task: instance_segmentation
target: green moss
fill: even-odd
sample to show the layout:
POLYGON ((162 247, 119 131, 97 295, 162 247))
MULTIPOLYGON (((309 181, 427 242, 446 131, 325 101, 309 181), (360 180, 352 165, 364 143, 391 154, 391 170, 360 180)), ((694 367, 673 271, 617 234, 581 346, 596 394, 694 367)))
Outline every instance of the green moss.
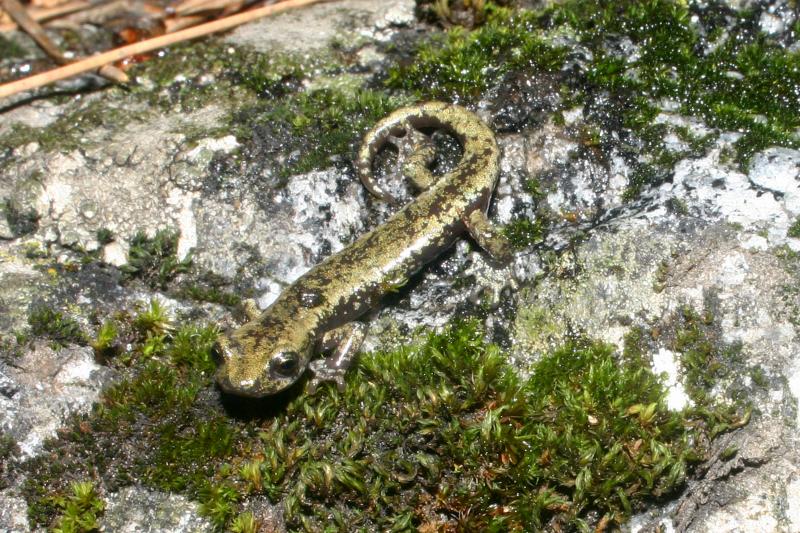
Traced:
POLYGON ((800 216, 795 221, 789 228, 787 232, 787 236, 793 238, 800 238, 800 216))
POLYGON ((28 317, 28 323, 30 327, 32 335, 48 338, 53 342, 55 346, 63 346, 71 343, 83 345, 87 344, 88 340, 80 325, 73 319, 45 305, 39 305, 31 308, 28 317))
POLYGON ((23 355, 24 346, 29 342, 29 333, 21 331, 13 331, 4 334, 0 334, 0 360, 1 360, 9 364, 14 364, 13 362, 23 355))
POLYGON ((267 102, 242 113, 243 121, 238 124, 235 130, 240 141, 247 141, 257 127, 267 123, 276 135, 285 135, 284 149, 287 154, 295 153, 278 171, 282 177, 329 167, 339 162, 347 164, 352 160, 363 133, 400 104, 402 100, 392 99, 382 92, 360 89, 352 93, 335 89, 320 89, 292 95, 275 102, 267 102))
MULTIPOLYGON (((704 44, 697 25, 690 20, 695 15, 708 30, 714 30, 714 23, 704 13, 687 4, 658 1, 644 3, 632 2, 597 2, 589 9, 575 1, 553 9, 554 17, 577 30, 582 42, 592 45, 599 43, 609 34, 627 36, 634 44, 641 45, 639 57, 634 61, 628 60, 614 76, 594 80, 608 90, 638 94, 651 101, 666 97, 679 102, 684 114, 703 117, 710 126, 745 133, 736 144, 738 162, 744 167, 755 152, 773 144, 795 146, 799 142, 794 133, 799 124, 796 91, 800 83, 800 54, 787 52, 777 41, 771 41, 762 34, 755 34, 742 39, 728 39, 706 54, 697 52, 704 44)), ((738 14, 731 34, 742 35, 735 30, 753 23, 748 12, 738 14)))
POLYGON ((676 317, 675 335, 670 348, 681 355, 681 364, 685 372, 684 383, 689 394, 694 398, 705 400, 712 388, 733 371, 732 363, 741 362, 741 343, 727 344, 719 342, 719 334, 715 326, 713 314, 708 311, 700 313, 685 305, 676 317))
POLYGON ((438 41, 421 43, 412 63, 390 69, 388 85, 416 92, 419 98, 434 98, 478 100, 507 73, 554 72, 562 82, 562 107, 590 104, 596 108, 587 118, 590 127, 613 131, 622 140, 618 148, 632 169, 626 200, 636 198, 643 189, 668 180, 677 159, 703 156, 718 134, 693 135, 688 128, 652 124, 662 101, 676 102, 683 114, 702 118, 709 127, 743 133, 735 145, 734 160, 744 169, 754 153, 773 145, 794 147, 800 145, 796 132, 800 124, 800 101, 796 98, 800 80, 800 52, 788 52, 781 41, 748 30, 757 24, 755 11, 727 12, 726 19, 713 16, 714 11, 727 8, 659 0, 650 2, 605 0, 591 3, 569 0, 540 11, 516 11, 489 7, 487 24, 472 32, 454 28, 438 41), (565 50, 549 43, 552 35, 567 36, 591 52, 591 58, 565 72, 565 50), (668 150, 663 140, 670 129, 687 144, 687 150, 668 150), (635 53, 617 52, 610 44, 625 40, 635 47, 635 53), (607 120, 611 115, 622 120, 607 120), (719 39, 710 47, 710 39, 719 39))
POLYGON ((96 338, 91 344, 97 355, 102 357, 111 355, 118 350, 118 346, 116 342, 119 334, 118 328, 114 320, 109 319, 104 322, 99 329, 96 338))
POLYGON ((653 288, 654 292, 662 292, 666 286, 669 276, 669 264, 666 260, 662 260, 659 264, 654 275, 653 288))
POLYGON ((98 519, 105 509, 105 504, 96 492, 93 482, 74 482, 70 485, 71 493, 67 496, 53 496, 53 502, 60 510, 61 514, 52 530, 56 533, 81 533, 99 530, 98 519))
POLYGON ((177 256, 179 234, 177 231, 159 230, 152 239, 143 232, 139 232, 132 238, 128 255, 128 263, 120 268, 128 277, 141 279, 154 289, 165 289, 169 283, 178 275, 189 271, 192 261, 190 255, 180 261, 177 256))
POLYGON ((308 67, 295 59, 284 56, 261 55, 255 58, 248 66, 244 67, 240 73, 241 84, 260 97, 267 98, 283 97, 291 88, 295 87, 305 78, 308 67))
POLYGON ((519 218, 506 225, 502 231, 509 240, 514 248, 519 249, 524 249, 541 241, 546 234, 550 222, 544 218, 538 218, 534 221, 527 218, 519 218))
POLYGON ((562 69, 566 56, 566 49, 552 45, 537 32, 532 32, 532 24, 538 19, 534 13, 521 11, 517 13, 502 8, 490 8, 488 22, 478 30, 470 33, 459 27, 450 30, 441 42, 424 42, 416 52, 416 58, 413 64, 391 68, 387 82, 391 86, 416 92, 420 98, 478 99, 484 90, 501 79, 508 72, 524 70, 528 72, 554 72, 562 69))
POLYGON ((800 253, 794 251, 786 245, 776 250, 776 255, 780 260, 780 264, 789 276, 791 281, 782 285, 779 294, 780 300, 784 306, 786 318, 790 323, 797 327, 800 327, 800 253))
POLYGON ((13 438, 0 430, 0 491, 8 487, 12 473, 17 470, 16 460, 19 454, 19 448, 13 438))
POLYGON ((106 245, 114 241, 115 239, 113 232, 107 228, 99 228, 96 233, 96 239, 100 245, 106 245))
POLYGON ((708 309, 698 311, 689 306, 682 306, 674 315, 651 331, 641 328, 633 329, 626 338, 624 351, 627 356, 640 358, 664 345, 679 356, 682 373, 682 383, 694 406, 687 411, 693 416, 702 418, 708 426, 708 432, 711 437, 746 424, 750 415, 750 398, 752 393, 739 378, 742 372, 751 373, 757 386, 759 368, 746 366, 740 343, 728 343, 722 339, 720 326, 713 313, 708 309), (727 403, 719 400, 721 395, 733 402, 727 403))
MULTIPOLYGON (((74 100, 53 123, 39 129, 17 123, 11 127, 10 132, 0 138, 0 145, 16 148, 34 142, 43 150, 66 152, 87 147, 86 132, 95 131, 102 129, 113 130, 128 124, 133 121, 141 119, 147 114, 136 106, 126 107, 116 107, 112 102, 118 98, 111 98, 106 100, 96 99, 74 100)), ((121 91, 121 89, 115 89, 111 91, 121 91)))
POLYGON ((760 387, 765 388, 769 387, 769 381, 764 370, 761 366, 753 366, 750 370, 750 376, 754 384, 760 387))
POLYGON ((419 344, 363 356, 342 391, 324 386, 319 392, 252 406, 258 416, 233 418, 211 399, 214 364, 210 351, 217 331, 193 325, 163 332, 154 353, 145 355, 151 334, 134 341, 130 360, 111 359, 134 370, 132 377, 108 389, 93 414, 48 444, 45 457, 58 456, 58 461, 35 458, 24 466, 28 475, 24 488, 35 524, 51 524, 59 512, 52 497, 66 490, 65 471, 71 478, 99 471, 108 490, 135 481, 145 486, 185 493, 201 503, 202 511, 220 528, 250 530, 252 524, 240 515, 242 504, 252 497, 283 503, 289 530, 399 530, 447 527, 487 531, 540 528, 555 522, 568 529, 601 523, 618 524, 647 501, 665 497, 678 489, 704 451, 692 443, 707 443, 703 425, 686 419, 702 415, 673 413, 665 409, 663 385, 633 352, 620 356, 609 345, 577 339, 553 351, 532 368, 530 379, 519 379, 498 347, 486 344, 476 324, 466 321, 427 337, 419 344))
POLYGON ((16 202, 10 199, 5 199, 0 205, 0 211, 5 218, 10 229, 14 237, 20 237, 35 232, 38 228, 39 214, 33 209, 24 209, 16 202))
POLYGON ((0 58, 7 59, 23 58, 27 55, 25 49, 12 39, 6 37, 0 34, 0 58))
POLYGON ((210 272, 205 272, 200 274, 190 281, 184 283, 178 291, 180 297, 197 301, 214 303, 230 307, 234 307, 240 304, 242 300, 242 296, 224 289, 229 283, 229 281, 220 276, 210 272))
POLYGON ((163 335, 167 332, 173 329, 172 321, 163 305, 157 298, 153 298, 149 302, 146 308, 135 316, 132 322, 133 328, 137 330, 142 336, 151 335, 163 335))
POLYGON ((209 483, 201 489, 199 494, 201 514, 207 516, 216 527, 222 529, 234 514, 235 504, 240 496, 234 487, 225 484, 217 485, 213 485, 209 483))
POLYGON ((739 450, 736 445, 732 445, 724 449, 720 454, 720 460, 727 461, 731 459, 736 456, 739 450))
MULTIPOLYGON (((187 113, 213 105, 224 108, 223 118, 214 126, 196 126, 185 121, 177 121, 175 129, 186 137, 188 143, 197 138, 229 134, 234 111, 256 101, 258 96, 272 96, 296 90, 302 74, 313 67, 315 73, 335 69, 339 66, 312 58, 301 61, 271 53, 269 58, 248 49, 232 46, 224 41, 211 38, 202 41, 175 45, 144 61, 132 66, 128 73, 136 82, 125 87, 113 86, 104 90, 101 98, 72 99, 65 101, 59 117, 46 127, 36 128, 15 123, 7 134, 0 136, 0 146, 14 148, 36 141, 43 150, 69 151, 84 148, 94 139, 87 139, 86 133, 106 130, 111 133, 121 130, 133 122, 145 120, 164 113, 187 113)), ((98 142, 105 140, 98 136, 98 142)))
POLYGON ((669 211, 676 214, 681 216, 685 216, 689 214, 689 209, 686 201, 681 198, 676 197, 672 197, 667 200, 666 206, 669 211))
MULTIPOLYGON (((171 47, 155 57, 134 66, 129 73, 137 79, 150 81, 131 88, 130 99, 147 104, 148 108, 162 111, 177 110, 186 113, 214 104, 235 107, 243 100, 247 100, 250 94, 240 83, 241 73, 259 57, 247 51, 213 38, 198 42, 182 43, 171 47)), ((209 130, 205 130, 201 135, 210 136, 209 130)), ((221 124, 219 129, 224 129, 225 124, 221 124)))
POLYGON ((490 4, 484 0, 416 0, 416 13, 420 19, 446 26, 463 26, 467 28, 472 28, 483 24, 486 20, 488 13, 494 5, 510 5, 515 4, 517 0, 496 0, 490 4))
POLYGON ((257 533, 262 530, 259 523, 252 512, 244 512, 237 516, 231 523, 230 528, 233 533, 257 533))
POLYGON ((547 191, 545 187, 542 183, 540 179, 536 178, 530 178, 524 181, 524 188, 527 193, 530 194, 533 200, 538 202, 544 200, 547 195, 547 191))

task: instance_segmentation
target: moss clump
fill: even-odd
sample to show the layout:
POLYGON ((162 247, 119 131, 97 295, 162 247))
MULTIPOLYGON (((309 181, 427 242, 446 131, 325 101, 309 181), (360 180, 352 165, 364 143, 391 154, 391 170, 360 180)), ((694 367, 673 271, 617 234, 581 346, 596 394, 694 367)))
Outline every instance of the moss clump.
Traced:
MULTIPOLYGON (((133 87, 133 98, 146 102, 151 106, 165 110, 178 108, 185 113, 212 104, 225 104, 235 109, 245 102, 251 102, 254 97, 277 97, 296 88, 311 66, 323 69, 314 59, 299 59, 280 54, 265 55, 243 47, 235 47, 223 40, 211 38, 199 43, 183 43, 172 47, 159 57, 136 65, 131 72, 134 76, 148 79, 156 85, 156 91, 151 87, 133 87)), ((229 124, 221 124, 219 131, 227 131, 229 124)), ((207 130, 204 135, 210 136, 207 130)))
POLYGON ((13 471, 14 463, 19 452, 19 449, 15 441, 10 435, 0 432, 0 490, 5 489, 9 484, 11 475, 13 471))
POLYGON ((98 519, 105 509, 105 504, 96 491, 93 482, 73 482, 70 487, 72 493, 67 496, 53 496, 53 504, 62 511, 53 530, 56 533, 86 533, 99 530, 98 519))
POLYGON ((56 310, 44 305, 39 305, 31 308, 28 317, 28 323, 30 327, 32 335, 36 336, 45 337, 51 340, 55 346, 60 347, 72 343, 82 345, 87 345, 88 339, 80 325, 73 319, 56 310))
POLYGON ((282 177, 328 167, 339 162, 349 164, 364 132, 397 106, 400 101, 391 99, 381 92, 363 89, 359 89, 352 93, 336 89, 321 89, 285 97, 277 102, 262 103, 255 108, 243 111, 241 115, 242 120, 237 127, 237 138, 244 141, 251 137, 257 129, 269 125, 273 135, 286 137, 281 149, 287 154, 292 154, 278 172, 282 177))
POLYGON ((736 144, 738 162, 744 167, 754 153, 771 145, 796 146, 799 141, 794 132, 800 124, 796 91, 800 84, 800 53, 787 51, 780 43, 761 34, 745 32, 744 28, 753 26, 752 12, 737 13, 728 31, 737 38, 722 39, 723 28, 711 14, 714 9, 704 10, 695 5, 664 1, 646 2, 597 2, 588 9, 576 1, 552 9, 554 19, 578 31, 581 42, 597 48, 610 34, 628 37, 638 47, 639 55, 635 60, 600 54, 594 65, 615 64, 616 69, 591 69, 589 80, 630 101, 633 118, 646 115, 653 102, 664 98, 679 102, 683 114, 703 117, 710 126, 745 133, 736 144), (721 39, 711 47, 704 34, 719 35, 721 39))
MULTIPOLYGON (((716 387, 736 385, 738 374, 735 368, 743 366, 742 343, 724 343, 720 338, 719 328, 714 319, 714 315, 708 309, 700 313, 685 305, 674 318, 674 336, 669 348, 681 355, 681 362, 684 372, 684 384, 688 392, 697 403, 707 407, 713 403, 711 396, 712 389, 716 387)), ((742 392, 736 395, 734 390, 733 399, 746 402, 747 396, 742 392)))
POLYGON ((228 280, 211 272, 203 272, 194 279, 182 285, 178 292, 181 297, 201 302, 207 302, 214 303, 230 307, 234 307, 240 304, 243 297, 224 288, 229 285, 228 280))
POLYGON ((275 98, 284 96, 293 89, 297 89, 302 81, 306 76, 306 67, 299 61, 283 56, 259 56, 240 72, 240 83, 261 98, 275 98))
POLYGON ((482 24, 486 21, 488 11, 495 5, 510 5, 516 3, 516 0, 497 0, 489 4, 484 0, 416 0, 416 11, 418 18, 445 26, 462 26, 466 28, 473 28, 482 24))
POLYGON ((114 241, 115 237, 113 233, 110 229, 106 228, 99 228, 96 233, 96 239, 100 245, 106 245, 114 241))
MULTIPOLYGON (((13 149, 35 141, 45 151, 68 151, 85 148, 90 141, 102 142, 103 138, 97 134, 87 139, 86 132, 119 131, 133 122, 149 119, 158 113, 179 112, 184 114, 213 105, 225 108, 224 116, 231 117, 234 111, 254 102, 257 96, 268 93, 273 96, 284 90, 289 93, 296 87, 294 75, 304 73, 306 66, 289 58, 265 59, 263 55, 211 38, 199 43, 178 44, 150 59, 133 66, 129 72, 132 78, 142 82, 124 87, 114 86, 105 89, 102 99, 83 99, 66 101, 58 119, 42 129, 16 124, 4 135, 0 136, 0 146, 13 149), (258 72, 254 71, 255 66, 263 69, 258 72)), ((213 127, 198 127, 184 121, 177 121, 176 128, 190 142, 197 138, 227 135, 231 128, 230 121, 223 120, 213 127)))
POLYGON ((758 11, 733 12, 728 7, 656 0, 650 2, 605 0, 591 3, 569 0, 540 11, 516 11, 488 7, 486 24, 469 34, 459 27, 449 31, 440 42, 424 42, 418 49, 412 63, 389 70, 388 85, 413 91, 421 98, 476 99, 508 73, 554 72, 561 84, 561 104, 557 111, 584 104, 588 125, 605 130, 615 130, 614 135, 601 135, 602 139, 619 138, 620 142, 603 141, 601 151, 618 150, 633 169, 627 199, 633 199, 646 187, 668 180, 677 159, 702 156, 717 135, 692 136, 686 128, 652 124, 664 100, 676 103, 682 114, 700 117, 711 127, 744 134, 735 144, 735 161, 744 169, 755 152, 772 145, 800 146, 796 132, 800 124, 800 100, 796 97, 800 81, 800 51, 789 52, 781 41, 750 30, 757 25, 758 11), (592 54, 588 59, 570 63, 571 69, 565 70, 567 52, 547 38, 553 35, 570 38, 592 54), (668 150, 662 138, 670 129, 689 145, 687 150, 668 150), (714 16, 721 10, 726 17, 714 16))
POLYGON ((787 320, 796 327, 800 327, 800 253, 791 250, 788 246, 785 245, 778 249, 776 255, 781 260, 781 264, 783 268, 790 277, 791 281, 782 286, 780 292, 780 299, 784 307, 787 320))
POLYGON ((791 238, 800 238, 800 216, 795 221, 789 228, 787 232, 787 236, 791 238))
POLYGON ((180 274, 188 272, 192 264, 191 258, 178 259, 177 254, 179 234, 177 231, 159 230, 152 239, 143 232, 138 233, 131 239, 127 265, 122 265, 121 269, 128 277, 141 279, 151 287, 155 289, 165 289, 171 280, 180 274))
POLYGON ((739 378, 743 373, 757 376, 761 371, 759 367, 746 365, 740 343, 729 343, 723 341, 719 324, 710 308, 698 311, 685 304, 671 317, 652 331, 636 328, 626 337, 625 352, 632 357, 640 357, 645 353, 652 352, 664 346, 679 355, 683 378, 682 382, 694 405, 691 410, 703 418, 708 426, 708 433, 712 438, 722 432, 737 428, 747 423, 751 412, 750 400, 751 392, 739 378), (717 400, 721 394, 734 402, 724 405, 717 400))
POLYGON ((126 125, 145 116, 145 112, 134 107, 116 107, 107 100, 90 99, 76 101, 69 107, 52 123, 45 127, 37 128, 17 123, 13 125, 9 133, 0 138, 0 144, 14 148, 33 142, 37 142, 41 149, 48 151, 59 151, 66 152, 82 148, 85 149, 87 145, 86 132, 95 131, 102 128, 110 130, 126 125))
POLYGON ((523 249, 539 242, 544 238, 549 224, 549 220, 542 218, 536 218, 536 220, 531 220, 527 218, 520 218, 511 222, 503 228, 503 232, 515 249, 523 249))
POLYGON ((5 199, 0 205, 0 211, 6 219, 8 225, 14 237, 20 237, 35 232, 38 228, 39 214, 32 208, 26 210, 20 207, 18 203, 10 199, 5 199))
POLYGON ((203 515, 207 516, 216 527, 222 529, 229 521, 233 515, 235 510, 235 505, 239 498, 239 494, 234 486, 223 484, 216 485, 209 483, 200 490, 199 497, 201 504, 200 510, 203 515))
POLYGON ((135 482, 164 490, 181 491, 200 502, 202 510, 220 528, 248 528, 246 519, 235 519, 249 498, 265 498, 283 505, 289 530, 317 531, 329 526, 344 530, 372 530, 446 528, 489 531, 570 528, 617 524, 653 498, 664 498, 680 486, 704 451, 704 425, 686 420, 703 415, 671 412, 664 407, 664 387, 634 353, 619 356, 607 344, 575 339, 536 363, 528 380, 519 379, 497 347, 485 343, 475 323, 459 323, 417 345, 366 355, 348 376, 345 392, 326 386, 315 395, 270 399, 268 404, 251 405, 256 417, 232 418, 221 409, 212 390, 214 329, 187 325, 172 331, 140 333, 128 357, 110 361, 133 371, 133 377, 106 390, 97 409, 47 445, 47 454, 24 465, 28 475, 24 488, 35 524, 52 524, 59 512, 51 497, 66 490, 65 471, 72 478, 100 471, 106 491, 135 482))
POLYGON ((98 356, 102 357, 106 357, 116 352, 119 348, 116 342, 119 334, 118 328, 114 320, 109 319, 104 322, 103 323, 98 330, 97 336, 91 343, 92 348, 93 348, 98 356))
POLYGON ((252 512, 244 512, 237 516, 230 525, 230 528, 233 533, 256 533, 262 529, 259 523, 252 512))
POLYGON ((420 98, 475 99, 487 88, 500 80, 504 74, 514 71, 553 72, 558 71, 563 67, 566 56, 566 49, 551 45, 532 29, 531 23, 537 19, 532 12, 515 13, 509 10, 493 8, 488 11, 490 15, 485 25, 473 32, 467 32, 460 28, 450 29, 443 42, 424 42, 417 51, 415 61, 409 65, 396 67, 390 70, 387 82, 390 86, 415 91, 420 98))
POLYGON ((6 37, 0 34, 0 58, 6 59, 24 58, 27 54, 25 49, 12 39, 6 37))

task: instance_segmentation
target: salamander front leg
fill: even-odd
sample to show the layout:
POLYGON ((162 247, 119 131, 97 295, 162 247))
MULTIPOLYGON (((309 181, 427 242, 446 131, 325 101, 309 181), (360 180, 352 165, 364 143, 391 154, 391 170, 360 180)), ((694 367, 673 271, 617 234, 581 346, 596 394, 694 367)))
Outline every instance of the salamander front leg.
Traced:
POLYGON ((324 334, 320 343, 320 351, 333 351, 330 356, 323 359, 314 360, 309 363, 309 370, 314 374, 308 385, 308 392, 313 394, 322 382, 329 381, 335 381, 339 390, 345 390, 344 376, 354 360, 357 352, 364 340, 366 333, 366 326, 358 322, 351 322, 324 334))
POLYGON ((498 227, 490 221, 484 212, 480 209, 476 209, 463 219, 469 233, 479 246, 487 252, 495 262, 504 265, 509 263, 513 258, 513 252, 511 244, 498 227))

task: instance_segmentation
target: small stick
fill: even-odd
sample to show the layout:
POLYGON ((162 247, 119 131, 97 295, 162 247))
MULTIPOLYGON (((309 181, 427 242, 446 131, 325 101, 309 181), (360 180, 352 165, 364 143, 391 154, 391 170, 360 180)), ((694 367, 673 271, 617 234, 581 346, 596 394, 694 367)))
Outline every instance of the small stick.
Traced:
POLYGON ((173 44, 226 30, 257 19, 287 10, 330 0, 287 0, 277 4, 265 6, 172 33, 145 40, 95 55, 55 69, 15 81, 0 85, 0 99, 20 92, 36 88, 79 74, 93 70, 109 63, 123 59, 132 55, 141 54, 173 44))
MULTIPOLYGON (((35 21, 44 21, 73 13, 91 7, 91 4, 85 0, 76 0, 46 8, 30 7, 26 10, 28 15, 35 21)), ((14 30, 19 26, 14 22, 4 24, 0 24, 0 32, 5 32, 14 30)))
POLYGON ((191 26, 195 26, 207 19, 208 18, 201 15, 191 15, 193 16, 177 17, 172 17, 164 19, 165 33, 173 33, 191 26))
POLYGON ((223 9, 232 4, 241 4, 241 0, 187 0, 172 8, 172 9, 176 15, 183 16, 192 15, 206 11, 219 10, 223 9))
POLYGON ((18 0, 0 0, 0 5, 21 28, 30 35, 37 44, 50 56, 60 64, 64 64, 68 62, 60 50, 50 39, 44 32, 42 27, 28 14, 26 10, 18 0))
MULTIPOLYGON (((36 43, 51 57, 60 65, 65 65, 71 63, 70 59, 66 58, 58 47, 47 35, 41 25, 28 14, 26 10, 18 0, 0 0, 0 4, 18 25, 33 38, 36 43)), ((103 65, 98 72, 101 76, 116 82, 127 82, 129 78, 124 72, 112 65, 103 65)))

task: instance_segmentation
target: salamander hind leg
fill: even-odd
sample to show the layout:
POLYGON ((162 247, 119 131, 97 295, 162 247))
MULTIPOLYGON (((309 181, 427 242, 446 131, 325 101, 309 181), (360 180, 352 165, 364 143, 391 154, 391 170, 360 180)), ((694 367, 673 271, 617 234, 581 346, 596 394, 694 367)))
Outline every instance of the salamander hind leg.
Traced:
POLYGON ((403 176, 410 181, 416 189, 423 191, 429 188, 437 179, 428 168, 435 158, 436 153, 435 146, 431 138, 409 126, 406 136, 403 138, 404 144, 398 147, 400 156, 398 164, 402 169, 403 176))
POLYGON ((469 233, 482 249, 486 251, 494 261, 502 265, 507 264, 513 260, 513 252, 512 245, 502 233, 499 227, 492 223, 481 209, 475 209, 462 219, 469 233))
POLYGON ((345 389, 344 376, 353 362, 366 334, 366 326, 358 322, 351 322, 324 334, 320 343, 320 350, 324 352, 333 351, 328 357, 309 362, 309 368, 313 375, 308 385, 308 392, 312 394, 316 391, 320 384, 327 381, 335 381, 340 392, 345 389))

